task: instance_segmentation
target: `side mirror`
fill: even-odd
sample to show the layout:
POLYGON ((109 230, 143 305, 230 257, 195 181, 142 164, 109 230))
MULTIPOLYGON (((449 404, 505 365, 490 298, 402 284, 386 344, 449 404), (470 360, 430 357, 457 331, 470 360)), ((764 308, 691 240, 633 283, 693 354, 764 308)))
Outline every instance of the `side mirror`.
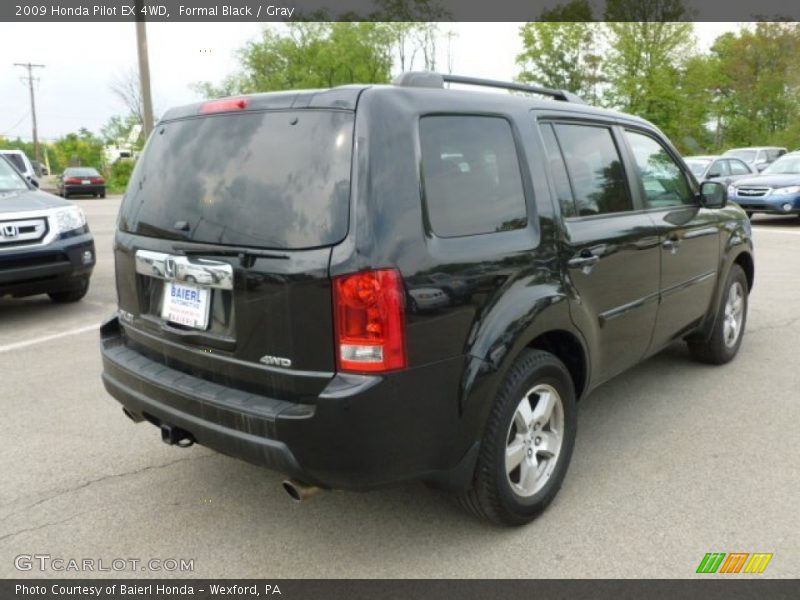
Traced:
POLYGON ((721 172, 714 171, 716 172, 707 173, 706 179, 709 179, 721 177, 721 172))
POLYGON ((40 187, 39 181, 32 177, 28 177, 29 182, 35 187, 38 188, 40 187))
POLYGON ((704 181, 700 187, 700 202, 703 207, 708 208, 724 208, 727 204, 727 188, 719 182, 713 181, 704 181))
POLYGON ((756 168, 758 172, 760 172, 767 168, 769 165, 769 163, 763 162, 755 165, 756 168))

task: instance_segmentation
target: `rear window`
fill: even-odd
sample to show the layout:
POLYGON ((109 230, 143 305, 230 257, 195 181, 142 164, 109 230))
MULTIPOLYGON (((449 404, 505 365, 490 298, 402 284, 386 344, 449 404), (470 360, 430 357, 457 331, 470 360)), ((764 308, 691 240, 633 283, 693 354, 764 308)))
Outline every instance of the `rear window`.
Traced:
POLYGON ((64 171, 64 176, 81 177, 95 177, 99 176, 99 172, 95 169, 91 168, 69 168, 64 171))
POLYGON ((335 244, 347 234, 354 115, 350 112, 303 110, 225 114, 167 122, 157 126, 132 176, 121 212, 120 226, 122 230, 143 235, 225 245, 238 245, 264 248, 299 249, 335 244))

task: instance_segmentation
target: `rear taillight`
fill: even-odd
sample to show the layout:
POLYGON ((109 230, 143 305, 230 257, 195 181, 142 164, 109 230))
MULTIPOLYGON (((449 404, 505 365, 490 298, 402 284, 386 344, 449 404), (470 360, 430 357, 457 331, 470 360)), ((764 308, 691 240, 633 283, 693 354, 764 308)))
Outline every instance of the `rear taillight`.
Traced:
POLYGON ((94 177, 90 179, 93 184, 104 184, 105 182, 105 180, 101 177, 94 177))
POLYGON ((79 184, 83 181, 79 178, 71 177, 73 178, 68 178, 63 181, 67 184, 79 184))
POLYGON ((243 98, 225 98, 223 99, 210 101, 201 105, 200 109, 200 113, 203 114, 234 111, 247 109, 249 103, 247 99, 243 98))
POLYGON ((337 362, 341 371, 374 372, 401 369, 407 365, 404 301, 404 290, 401 276, 395 269, 368 271, 334 278, 334 292, 337 362))

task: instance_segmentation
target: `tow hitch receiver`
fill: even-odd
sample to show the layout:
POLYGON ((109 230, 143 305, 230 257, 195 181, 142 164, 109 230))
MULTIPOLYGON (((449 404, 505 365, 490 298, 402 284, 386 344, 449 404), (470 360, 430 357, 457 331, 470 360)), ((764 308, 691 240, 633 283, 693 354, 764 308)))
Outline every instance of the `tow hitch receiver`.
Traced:
POLYGON ((193 445, 195 441, 191 433, 187 431, 177 427, 165 424, 161 424, 161 431, 162 441, 169 445, 175 445, 182 448, 187 448, 193 445))

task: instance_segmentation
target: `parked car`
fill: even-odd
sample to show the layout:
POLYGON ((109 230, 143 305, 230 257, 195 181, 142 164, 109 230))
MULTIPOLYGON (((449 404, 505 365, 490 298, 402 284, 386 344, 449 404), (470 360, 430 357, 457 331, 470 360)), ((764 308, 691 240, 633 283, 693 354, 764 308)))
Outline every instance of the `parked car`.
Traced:
POLYGON ((77 195, 89 195, 102 198, 106 198, 106 183, 104 178, 95 168, 87 167, 71 167, 64 170, 63 174, 60 176, 58 186, 58 193, 65 198, 77 195))
POLYGON ((39 184, 37 176, 32 163, 28 158, 26 154, 20 150, 12 149, 5 149, 0 150, 0 154, 10 161, 13 166, 27 179, 37 187, 39 184))
POLYGON ((768 167, 759 175, 741 179, 736 181, 731 192, 731 199, 741 206, 750 217, 755 213, 780 214, 794 214, 800 216, 800 152, 793 152, 783 156, 768 167))
MULTIPOLYGON (((167 111, 133 172, 120 212, 114 246, 119 309, 101 328, 104 383, 132 421, 155 424, 165 442, 183 447, 196 443, 288 474, 284 489, 298 501, 322 488, 369 489, 417 479, 454 492, 474 513, 498 523, 523 524, 538 515, 554 498, 566 474, 576 436, 577 402, 598 386, 676 341, 686 340, 694 358, 719 365, 734 358, 742 342, 754 269, 750 224, 740 207, 727 203, 726 187, 715 180, 698 184, 666 136, 644 119, 586 105, 569 92, 432 73, 406 73, 391 86, 358 86, 214 100, 167 111), (433 272, 482 282, 465 302, 413 315, 405 294, 417 276, 433 272), (188 282, 175 261, 229 274, 223 282, 203 285, 188 282), (445 88, 449 82, 530 91, 528 96, 445 88)), ((692 398, 674 398, 677 411, 692 398)))
POLYGON ((412 314, 429 311, 434 311, 447 306, 451 304, 451 299, 443 289, 422 283, 418 286, 408 288, 407 304, 408 312, 412 314))
POLYGON ((739 158, 753 167, 758 171, 762 171, 770 164, 786 153, 788 149, 780 147, 748 147, 746 148, 737 148, 726 151, 723 156, 739 158))
MULTIPOLYGON (((689 156, 684 159, 687 164, 698 181, 712 180, 720 182, 727 186, 742 178, 758 174, 758 171, 743 161, 734 157, 728 157, 708 155, 709 156, 689 156)), ((731 189, 729 186, 729 194, 731 189)))
POLYGON ((49 171, 45 164, 35 160, 31 162, 32 166, 35 172, 38 177, 44 177, 49 175, 49 171))
POLYGON ((41 191, 19 173, 6 157, 0 155, 0 297, 8 295, 19 297, 47 293, 53 301, 62 303, 79 301, 87 293, 95 259, 94 242, 83 212, 71 203, 41 191))

